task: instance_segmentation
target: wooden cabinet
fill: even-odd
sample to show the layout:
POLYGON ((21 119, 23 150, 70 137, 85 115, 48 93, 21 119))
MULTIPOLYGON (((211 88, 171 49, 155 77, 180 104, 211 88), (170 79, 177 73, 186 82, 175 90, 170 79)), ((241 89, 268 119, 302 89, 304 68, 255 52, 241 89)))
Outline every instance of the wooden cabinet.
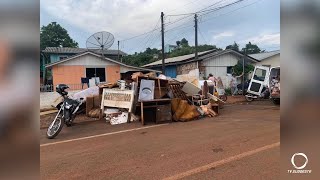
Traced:
POLYGON ((171 104, 167 104, 165 105, 158 105, 156 108, 156 123, 163 122, 172 121, 171 104))

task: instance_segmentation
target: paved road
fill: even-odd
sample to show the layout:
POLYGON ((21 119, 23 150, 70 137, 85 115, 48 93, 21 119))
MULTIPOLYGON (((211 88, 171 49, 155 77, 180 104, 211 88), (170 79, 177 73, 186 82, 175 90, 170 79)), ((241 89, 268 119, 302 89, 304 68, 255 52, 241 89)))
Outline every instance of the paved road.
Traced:
POLYGON ((174 179, 178 178, 189 179, 279 179, 280 169, 280 151, 279 147, 280 135, 280 113, 279 108, 265 102, 257 105, 231 105, 224 108, 219 117, 202 119, 185 123, 174 123, 146 128, 137 123, 114 126, 107 125, 102 122, 94 122, 76 125, 70 128, 65 128, 53 142, 45 138, 45 129, 41 130, 40 147, 41 179, 159 179, 168 178, 174 179))

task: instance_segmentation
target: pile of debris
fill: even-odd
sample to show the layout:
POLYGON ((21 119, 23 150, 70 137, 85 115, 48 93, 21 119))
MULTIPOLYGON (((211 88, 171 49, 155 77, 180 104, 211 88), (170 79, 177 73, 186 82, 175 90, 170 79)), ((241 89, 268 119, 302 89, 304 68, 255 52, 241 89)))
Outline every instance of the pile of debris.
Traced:
POLYGON ((208 86, 206 82, 202 88, 202 89, 187 81, 183 82, 168 78, 161 74, 157 77, 155 73, 144 74, 140 72, 132 74, 130 82, 127 80, 121 81, 126 83, 124 87, 118 84, 119 88, 115 88, 116 85, 112 86, 108 85, 100 86, 101 90, 101 96, 102 100, 101 105, 102 113, 101 117, 105 117, 106 121, 113 125, 134 121, 141 121, 143 125, 149 122, 156 122, 154 123, 177 121, 189 121, 203 117, 213 117, 218 115, 221 102, 217 97, 209 93, 208 92, 208 86))
POLYGON ((105 121, 113 125, 132 122, 133 121, 140 121, 143 125, 150 122, 160 123, 165 122, 180 121, 184 122, 189 121, 203 117, 213 117, 219 115, 219 109, 222 103, 220 99, 209 93, 208 88, 209 90, 208 84, 205 82, 201 88, 188 81, 181 82, 167 77, 161 74, 157 77, 155 73, 150 73, 144 74, 141 72, 136 72, 131 75, 131 79, 120 80, 116 83, 110 83, 88 88, 73 95, 73 98, 84 98, 86 101, 86 115, 92 118, 105 119, 105 121))

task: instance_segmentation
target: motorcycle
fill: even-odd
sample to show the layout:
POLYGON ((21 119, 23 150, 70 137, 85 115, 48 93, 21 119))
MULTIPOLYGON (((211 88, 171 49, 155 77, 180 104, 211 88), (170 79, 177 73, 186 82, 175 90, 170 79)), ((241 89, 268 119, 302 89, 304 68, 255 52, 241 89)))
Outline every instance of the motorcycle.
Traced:
POLYGON ((247 92, 248 86, 249 88, 250 80, 246 80, 248 81, 245 81, 244 86, 244 93, 242 93, 242 83, 237 85, 238 93, 237 91, 238 95, 240 95, 248 93, 247 92))
POLYGON ((78 113, 80 112, 79 109, 84 109, 79 107, 84 103, 83 98, 80 98, 80 100, 75 100, 68 97, 68 92, 66 91, 69 87, 67 85, 63 84, 58 84, 56 87, 56 92, 58 92, 63 98, 63 102, 58 105, 57 107, 59 110, 53 121, 51 123, 47 131, 47 137, 48 139, 52 139, 56 137, 60 132, 62 129, 65 123, 68 127, 72 125, 73 121, 78 113))

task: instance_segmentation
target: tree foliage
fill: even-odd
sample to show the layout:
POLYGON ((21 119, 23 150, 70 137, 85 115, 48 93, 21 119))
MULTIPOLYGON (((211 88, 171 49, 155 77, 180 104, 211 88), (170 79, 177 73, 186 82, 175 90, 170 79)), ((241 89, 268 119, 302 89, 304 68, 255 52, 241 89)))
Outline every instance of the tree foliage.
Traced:
POLYGON ((255 44, 253 44, 250 42, 247 44, 246 44, 244 48, 242 48, 241 52, 245 54, 253 54, 262 52, 260 48, 255 44))
POLYGON ((40 32, 40 46, 41 50, 43 50, 47 47, 78 47, 78 43, 71 38, 68 33, 66 29, 65 29, 54 21, 46 26, 42 26, 40 32))
MULTIPOLYGON (((162 56, 161 51, 155 48, 152 49, 148 47, 144 52, 137 53, 123 57, 123 62, 130 65, 139 66, 143 66, 143 65, 151 63, 158 60, 162 59, 162 56)), ((195 47, 193 46, 189 46, 188 42, 189 41, 184 38, 179 41, 176 41, 178 48, 177 48, 171 52, 165 54, 165 58, 169 58, 174 57, 185 55, 195 53, 195 47)), ((218 49, 216 46, 212 45, 199 45, 198 48, 198 52, 201 52, 214 49, 218 49)))
POLYGON ((226 49, 231 49, 239 52, 239 46, 235 41, 234 44, 226 46, 225 50, 226 49))
MULTIPOLYGON (((243 71, 243 68, 242 61, 238 61, 238 62, 234 67, 233 65, 232 71, 233 69, 233 73, 235 73, 237 77, 238 76, 241 75, 243 71)), ((254 66, 251 64, 245 63, 244 69, 244 73, 247 74, 252 71, 254 70, 254 66)))
POLYGON ((180 41, 182 47, 189 47, 188 41, 184 38, 180 41))

